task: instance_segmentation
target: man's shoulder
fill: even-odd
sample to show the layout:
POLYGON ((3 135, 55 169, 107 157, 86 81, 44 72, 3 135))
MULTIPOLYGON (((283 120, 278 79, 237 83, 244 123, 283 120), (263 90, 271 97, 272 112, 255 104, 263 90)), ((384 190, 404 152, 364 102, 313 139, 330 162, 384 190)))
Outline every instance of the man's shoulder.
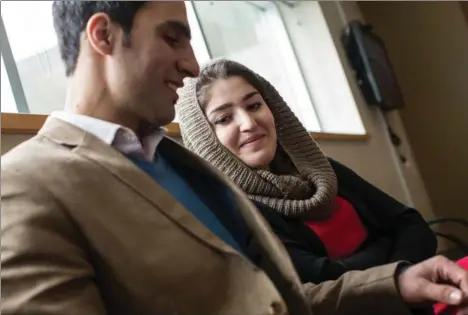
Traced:
POLYGON ((46 175, 48 169, 55 167, 73 158, 73 154, 69 148, 66 148, 40 135, 38 135, 21 143, 2 156, 1 160, 2 183, 3 181, 3 177, 7 178, 12 174, 20 175, 23 174, 27 174, 31 175, 40 173, 46 175))
POLYGON ((4 162, 9 163, 15 162, 18 163, 23 163, 31 158, 36 158, 49 155, 50 156, 54 155, 52 151, 57 148, 55 144, 44 137, 40 135, 37 135, 25 141, 20 143, 2 156, 2 165, 4 162))

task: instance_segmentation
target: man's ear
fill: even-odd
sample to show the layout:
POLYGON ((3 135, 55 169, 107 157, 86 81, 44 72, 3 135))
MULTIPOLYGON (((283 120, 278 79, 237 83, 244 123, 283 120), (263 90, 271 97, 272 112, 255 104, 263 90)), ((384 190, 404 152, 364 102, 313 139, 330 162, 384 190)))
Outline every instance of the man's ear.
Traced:
POLYGON ((115 44, 116 34, 115 35, 116 30, 110 18, 107 14, 103 13, 96 13, 89 19, 86 28, 86 36, 90 44, 94 51, 101 55, 111 55, 115 44))

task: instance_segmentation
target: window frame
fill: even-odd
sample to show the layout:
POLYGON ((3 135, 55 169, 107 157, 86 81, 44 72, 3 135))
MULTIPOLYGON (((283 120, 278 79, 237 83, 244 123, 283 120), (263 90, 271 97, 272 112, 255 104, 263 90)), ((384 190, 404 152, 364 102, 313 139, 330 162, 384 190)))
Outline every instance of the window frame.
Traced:
POLYGON ((5 68, 10 84, 11 89, 16 105, 16 107, 19 113, 29 113, 29 108, 17 67, 10 44, 6 30, 4 24, 3 19, 0 15, 0 50, 3 60, 5 68))
MULTIPOLYGON (((13 134, 32 135, 36 134, 41 128, 48 116, 48 115, 29 113, 29 108, 17 67, 12 51, 8 37, 2 17, 0 15, 0 48, 2 57, 18 112, 19 113, 1 113, 1 134, 13 134)), ((363 141, 367 140, 371 137, 367 132, 364 134, 351 134, 320 132, 310 132, 311 136, 317 140, 350 141, 363 141)), ((174 122, 165 126, 168 131, 168 136, 173 137, 180 137, 181 135, 179 124, 174 122)), ((195 13, 195 17, 199 28, 201 28, 198 15, 193 5, 192 1, 188 1, 195 13)), ((201 35, 210 58, 211 54, 207 45, 204 33, 202 30, 201 35)), ((280 13, 280 17, 283 23, 283 27, 285 27, 283 19, 280 13)), ((309 95, 311 93, 308 88, 309 95)))
MULTIPOLYGON (((1 113, 1 131, 2 135, 14 134, 17 135, 35 135, 41 128, 48 116, 49 115, 36 114, 14 113, 1 113)), ((361 135, 349 134, 326 133, 322 132, 310 132, 311 136, 316 140, 337 141, 364 141, 369 139, 370 135, 366 133, 361 135)), ((178 123, 171 123, 165 126, 168 131, 168 137, 181 137, 180 127, 178 123)))

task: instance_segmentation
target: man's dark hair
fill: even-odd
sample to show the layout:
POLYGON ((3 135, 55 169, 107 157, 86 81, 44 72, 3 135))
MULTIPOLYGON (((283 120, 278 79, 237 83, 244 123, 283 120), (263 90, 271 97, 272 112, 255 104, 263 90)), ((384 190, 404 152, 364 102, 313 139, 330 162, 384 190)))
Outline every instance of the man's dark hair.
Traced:
POLYGON ((58 44, 61 56, 65 64, 66 74, 68 76, 72 75, 75 70, 80 49, 80 39, 82 31, 86 28, 87 23, 91 16, 100 12, 105 13, 115 22, 121 26, 125 34, 125 44, 129 45, 133 20, 138 10, 142 8, 148 1, 81 1, 54 1, 52 8, 54 26, 58 39, 58 44))

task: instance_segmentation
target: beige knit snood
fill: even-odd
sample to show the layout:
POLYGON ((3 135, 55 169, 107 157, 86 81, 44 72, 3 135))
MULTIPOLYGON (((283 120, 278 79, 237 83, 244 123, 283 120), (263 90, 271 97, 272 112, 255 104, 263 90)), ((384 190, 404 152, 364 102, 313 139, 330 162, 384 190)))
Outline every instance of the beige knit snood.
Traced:
POLYGON ((279 146, 275 159, 279 159, 280 152, 283 161, 285 156, 290 160, 292 168, 288 174, 279 175, 267 170, 253 170, 241 161, 223 146, 218 140, 200 106, 197 99, 196 92, 197 79, 186 79, 184 88, 180 89, 180 97, 176 108, 184 144, 187 148, 208 161, 223 172, 241 188, 246 192, 251 200, 262 203, 271 209, 289 217, 298 217, 313 220, 322 220, 329 217, 332 212, 332 203, 337 191, 337 180, 335 174, 328 161, 316 143, 284 101, 277 91, 269 82, 259 75, 255 74, 264 88, 263 97, 273 114, 275 121, 279 146))

